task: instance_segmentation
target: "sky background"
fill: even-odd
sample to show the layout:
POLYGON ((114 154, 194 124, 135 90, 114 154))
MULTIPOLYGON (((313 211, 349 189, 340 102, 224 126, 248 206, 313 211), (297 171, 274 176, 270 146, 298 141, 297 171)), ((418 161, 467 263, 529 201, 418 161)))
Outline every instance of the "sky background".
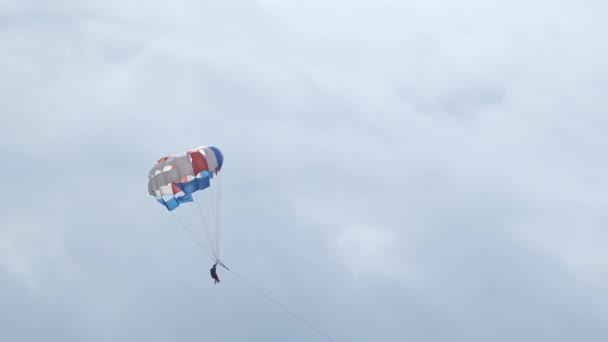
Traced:
POLYGON ((327 341, 320 335, 235 277, 236 273, 335 341, 485 341, 606 341, 608 321, 608 153, 608 85, 607 2, 598 0, 476 1, 307 0, 41 1, 0 0, 0 151, 3 156, 1 184, 4 192, 0 213, 0 341, 79 341, 327 341), (235 273, 220 269, 221 285, 214 285, 209 276, 210 261, 184 233, 175 219, 147 193, 147 173, 159 157, 207 144, 218 146, 226 156, 222 173, 222 259, 235 273))

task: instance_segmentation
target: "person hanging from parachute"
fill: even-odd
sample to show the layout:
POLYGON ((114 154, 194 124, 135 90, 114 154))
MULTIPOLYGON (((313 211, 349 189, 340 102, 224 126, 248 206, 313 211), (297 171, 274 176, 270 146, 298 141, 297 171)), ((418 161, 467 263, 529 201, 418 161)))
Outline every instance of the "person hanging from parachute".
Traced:
POLYGON ((148 175, 148 189, 151 196, 175 216, 181 226, 199 246, 215 263, 210 270, 211 276, 216 284, 220 282, 216 268, 217 264, 228 269, 220 260, 220 201, 221 197, 220 174, 224 159, 223 153, 216 147, 204 145, 175 155, 165 156, 157 160, 148 175))
POLYGON ((214 284, 221 282, 217 274, 216 268, 217 264, 217 261, 210 270, 211 277, 214 279, 214 284))

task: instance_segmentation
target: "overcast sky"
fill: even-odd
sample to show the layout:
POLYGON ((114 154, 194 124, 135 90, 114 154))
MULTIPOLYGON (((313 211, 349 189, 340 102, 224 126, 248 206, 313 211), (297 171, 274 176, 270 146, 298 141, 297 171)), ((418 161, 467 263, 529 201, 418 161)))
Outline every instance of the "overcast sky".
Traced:
POLYGON ((73 1, 0 0, 0 122, 3 196, 0 211, 0 340, 10 342, 327 341, 323 334, 335 341, 485 342, 490 341, 605 341, 608 337, 608 153, 608 85, 607 2, 598 0, 530 1, 349 0, 73 1), (201 145, 215 145, 223 151, 221 258, 235 273, 220 269, 221 284, 215 286, 209 275, 210 260, 147 191, 147 174, 158 158, 201 145), (236 274, 305 320, 311 328, 237 278, 236 274))

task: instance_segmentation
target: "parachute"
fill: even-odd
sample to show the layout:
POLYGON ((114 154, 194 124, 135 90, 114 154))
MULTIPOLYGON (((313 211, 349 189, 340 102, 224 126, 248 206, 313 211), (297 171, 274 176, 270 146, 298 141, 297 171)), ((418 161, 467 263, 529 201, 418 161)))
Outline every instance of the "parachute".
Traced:
POLYGON ((222 152, 215 146, 200 146, 176 155, 166 156, 159 159, 149 172, 148 179, 148 193, 170 212, 171 212, 186 231, 199 245, 213 261, 225 267, 220 260, 220 216, 221 182, 220 172, 224 159, 222 152))

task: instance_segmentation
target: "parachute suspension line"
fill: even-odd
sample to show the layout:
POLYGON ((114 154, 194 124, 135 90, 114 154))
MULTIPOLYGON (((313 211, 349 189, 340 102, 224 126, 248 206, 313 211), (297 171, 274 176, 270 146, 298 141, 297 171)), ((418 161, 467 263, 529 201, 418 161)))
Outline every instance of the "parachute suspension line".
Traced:
POLYGON ((285 311, 305 325, 312 330, 316 332, 323 337, 329 341, 333 342, 335 341, 318 329, 313 326, 301 317, 285 306, 280 303, 276 300, 262 291, 251 283, 240 276, 233 271, 223 266, 242 282, 247 285, 273 303, 285 311))
MULTIPOLYGON (((197 215, 196 211, 193 205, 190 205, 190 203, 183 203, 184 209, 175 215, 186 219, 185 224, 189 229, 192 234, 196 236, 197 240, 199 240, 203 244, 204 240, 199 231, 196 229, 197 215)), ((206 243, 207 250, 211 252, 210 246, 206 243)))
POLYGON ((205 239, 199 238, 200 240, 204 240, 210 251, 215 262, 219 261, 220 257, 219 251, 220 245, 220 231, 221 227, 220 218, 220 203, 219 203, 221 191, 219 179, 222 179, 216 173, 212 179, 206 192, 194 192, 193 196, 195 204, 192 210, 195 216, 199 216, 200 233, 206 237, 205 239))
POLYGON ((182 227, 207 255, 213 260, 215 260, 214 259, 201 242, 188 228, 178 216, 172 211, 171 212, 181 225, 182 227))
POLYGON ((219 247, 216 240, 217 232, 217 226, 216 219, 214 213, 214 209, 216 205, 214 193, 216 192, 215 186, 211 180, 210 183, 210 190, 207 195, 209 204, 206 208, 206 214, 210 221, 207 227, 210 233, 210 240, 214 247, 214 256, 216 257, 216 261, 219 260, 219 253, 218 249, 219 247))
POLYGON ((217 254, 219 258, 220 252, 220 234, 222 230, 221 220, 222 220, 221 210, 222 206, 222 178, 224 177, 218 177, 217 180, 217 185, 218 189, 217 196, 217 254))
POLYGON ((216 225, 216 236, 217 256, 219 261, 220 249, 220 244, 221 222, 221 178, 218 173, 215 177, 216 180, 213 182, 217 182, 216 189, 214 194, 215 214, 215 219, 214 221, 216 225))
POLYGON ((217 241, 218 228, 217 223, 217 218, 215 214, 215 209, 217 206, 215 195, 219 189, 216 188, 215 181, 211 179, 211 191, 209 192, 210 202, 207 212, 212 221, 209 227, 212 236, 212 240, 216 248, 215 251, 217 260, 219 260, 219 245, 217 241))
MULTIPOLYGON (((196 218, 200 215, 196 208, 194 207, 198 206, 191 203, 187 203, 183 205, 190 208, 180 212, 185 214, 190 213, 190 219, 191 220, 187 221, 193 225, 188 226, 191 228, 190 231, 193 235, 195 235, 198 241, 202 244, 206 242, 205 246, 208 247, 204 250, 208 250, 213 257, 213 247, 210 243, 210 239, 203 239, 201 235, 202 234, 196 226, 202 221, 196 218), (194 226, 194 228, 191 227, 194 226)), ((188 227, 187 223, 184 225, 188 227)))
POLYGON ((212 216, 209 208, 213 205, 212 200, 212 196, 213 186, 214 185, 210 184, 209 191, 204 195, 206 196, 205 200, 205 204, 202 209, 204 213, 206 220, 207 220, 205 224, 207 234, 210 244, 214 246, 213 251, 214 259, 216 260, 218 259, 216 245, 215 247, 214 228, 214 220, 212 216))
POLYGON ((210 220, 208 215, 204 211, 201 206, 201 204, 204 200, 204 195, 197 192, 195 192, 195 202, 197 202, 197 206, 199 215, 201 219, 203 227, 206 227, 205 231, 207 239, 207 243, 211 249, 211 253, 213 256, 214 262, 217 258, 216 247, 214 246, 211 232, 209 227, 210 225, 210 220))

